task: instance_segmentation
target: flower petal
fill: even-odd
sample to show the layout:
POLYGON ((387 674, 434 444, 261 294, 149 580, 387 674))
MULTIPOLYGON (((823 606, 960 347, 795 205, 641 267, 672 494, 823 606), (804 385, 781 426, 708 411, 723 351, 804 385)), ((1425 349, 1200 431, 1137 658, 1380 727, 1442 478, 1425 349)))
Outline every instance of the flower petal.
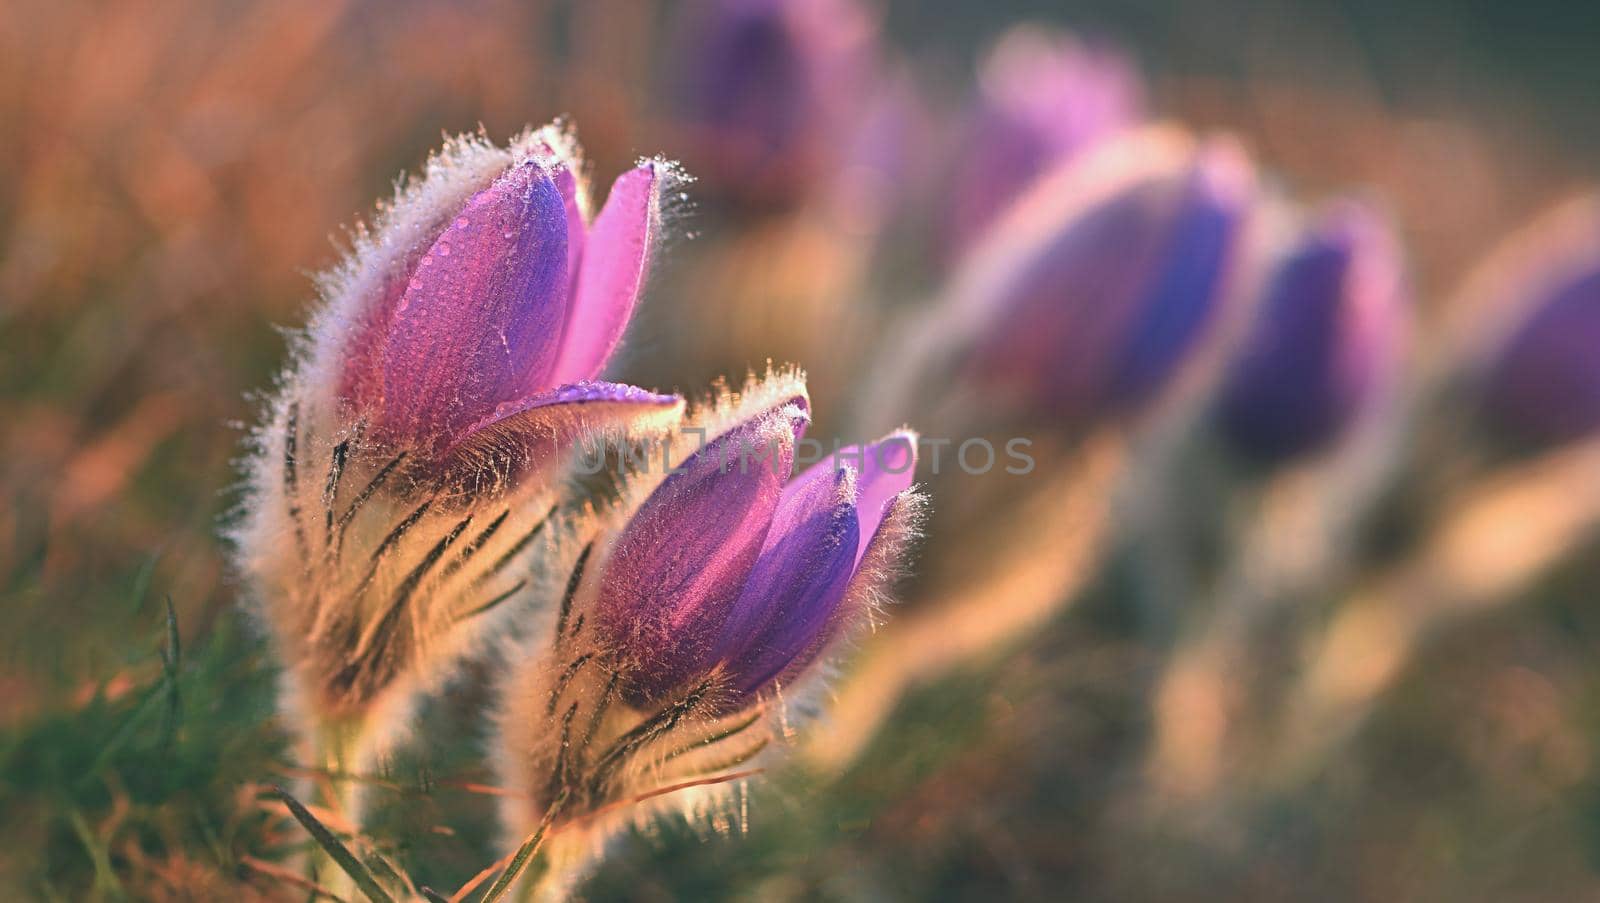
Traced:
POLYGON ((863 454, 863 464, 858 483, 859 488, 857 505, 861 527, 856 559, 860 560, 877 531, 893 499, 912 485, 917 461, 917 434, 909 430, 899 430, 867 446, 863 454))
POLYGON ((1108 394, 1114 403, 1136 408, 1158 392, 1215 321, 1227 298, 1223 297, 1230 266, 1237 253, 1242 227, 1251 202, 1255 179, 1240 149, 1220 140, 1200 149, 1184 190, 1182 206, 1168 236, 1165 256, 1140 302, 1138 318, 1123 343, 1108 394))
POLYGON ((601 439, 614 432, 629 435, 668 428, 680 418, 684 403, 680 396, 655 394, 629 385, 600 382, 571 384, 502 405, 447 448, 440 466, 444 483, 472 497, 491 489, 527 478, 528 474, 557 464, 560 458, 570 453, 596 451, 577 447, 587 438, 601 439))
POLYGON ((903 429, 888 435, 874 443, 844 447, 795 477, 786 489, 786 496, 809 490, 811 486, 842 467, 849 467, 856 473, 857 503, 860 534, 856 559, 860 560, 883 518, 885 510, 893 497, 909 488, 913 482, 917 459, 918 436, 914 431, 903 429))
POLYGON ((893 582, 902 575, 909 546, 919 531, 926 512, 926 498, 913 488, 890 497, 883 510, 880 526, 866 543, 865 552, 855 567, 838 599, 831 609, 827 621, 812 631, 811 642, 789 658, 781 670, 763 679, 759 685, 740 687, 747 693, 758 693, 776 685, 786 685, 802 679, 812 664, 826 652, 830 644, 867 623, 873 613, 888 602, 893 582))
POLYGON ((966 127, 969 150, 961 162, 962 177, 955 182, 944 228, 947 250, 958 254, 975 243, 1017 197, 1039 176, 1109 135, 1130 126, 1142 116, 1142 89, 1139 76, 1128 59, 1113 49, 1046 32, 1034 26, 1022 26, 1005 33, 982 64, 978 82, 980 92, 972 122, 966 127))
POLYGON ((796 485, 797 491, 784 493, 759 557, 722 630, 720 657, 729 662, 733 687, 743 693, 755 693, 798 656, 813 645, 841 599, 856 564, 859 528, 856 507, 856 473, 850 466, 835 469, 831 479, 812 479, 796 485))
POLYGON ((1504 435, 1512 444, 1529 449, 1546 448, 1596 433, 1600 425, 1600 359, 1594 352, 1600 340, 1600 195, 1584 194, 1560 204, 1508 239, 1477 269, 1460 303, 1475 326, 1468 334, 1476 339, 1463 350, 1471 364, 1469 384, 1477 391, 1485 426, 1504 435))
POLYGON ((720 435, 685 460, 646 498, 617 538, 600 582, 596 624, 610 642, 619 665, 629 676, 626 693, 635 701, 656 699, 713 663, 722 627, 756 561, 778 505, 793 458, 794 428, 788 409, 772 409, 720 435))
POLYGON ((629 322, 648 269, 650 249, 659 215, 659 192, 663 179, 662 164, 646 163, 618 177, 591 231, 575 284, 573 301, 568 311, 559 359, 554 371, 556 380, 568 381, 592 379, 601 372, 629 322))
POLYGON ((586 202, 581 179, 569 163, 565 163, 553 173, 552 178, 562 198, 566 216, 567 231, 569 291, 568 315, 569 319, 575 309, 576 285, 587 236, 586 202))
POLYGON ((422 258, 394 312, 384 354, 384 408, 380 429, 388 440, 433 442, 486 416, 499 403, 525 394, 525 387, 543 383, 553 367, 567 304, 568 249, 565 204, 551 177, 537 162, 525 161, 470 200, 422 258))

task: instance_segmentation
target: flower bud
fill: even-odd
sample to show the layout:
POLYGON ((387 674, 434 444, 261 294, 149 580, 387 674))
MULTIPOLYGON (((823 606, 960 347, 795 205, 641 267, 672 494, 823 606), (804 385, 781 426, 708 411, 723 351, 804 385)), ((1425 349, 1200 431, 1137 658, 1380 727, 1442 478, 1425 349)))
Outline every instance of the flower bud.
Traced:
POLYGON ((1547 445, 1581 438, 1600 430, 1600 199, 1589 197, 1572 202, 1541 220, 1495 255, 1490 266, 1494 276, 1487 301, 1513 313, 1489 356, 1481 378, 1482 405, 1489 424, 1522 444, 1547 445))
MULTIPOLYGON (((780 373, 698 413, 686 432, 706 439, 665 475, 642 474, 619 510, 593 530, 577 525, 578 551, 553 634, 532 637, 519 665, 504 684, 500 742, 502 783, 518 792, 507 796, 504 815, 513 837, 545 818, 583 829, 554 833, 553 869, 580 869, 598 843, 624 819, 590 817, 620 799, 643 799, 658 787, 690 780, 707 785, 751 762, 784 733, 789 715, 785 701, 805 692, 816 662, 837 640, 869 619, 897 571, 920 519, 921 497, 911 486, 916 458, 916 434, 903 430, 866 446, 848 448, 790 478, 795 445, 809 419, 807 395, 799 376, 780 373)), ((719 800, 715 786, 676 799, 689 812, 705 812, 719 800)))
POLYGON ((974 336, 967 369, 972 380, 987 393, 1073 427, 1139 411, 1163 391, 1209 333, 1229 295, 1244 228, 1254 201, 1254 181, 1248 162, 1233 144, 1215 139, 1196 146, 1173 134, 1153 130, 1110 142, 1084 160, 1068 164, 1035 184, 969 259, 955 280, 954 301, 960 308, 957 331, 974 336))
POLYGON ((584 437, 665 429, 681 414, 681 399, 595 380, 616 347, 642 287, 659 222, 662 186, 677 176, 666 163, 647 162, 620 177, 592 225, 575 144, 557 128, 546 128, 499 149, 478 138, 457 139, 429 162, 426 177, 403 188, 372 231, 358 231, 354 254, 322 283, 326 299, 287 372, 246 465, 249 492, 235 536, 239 565, 286 664, 286 703, 322 765, 359 769, 402 727, 407 706, 478 645, 490 622, 529 600, 528 569, 551 508, 559 469, 584 437))
POLYGON ((803 393, 754 412, 695 452, 647 497, 620 533, 603 568, 596 601, 597 627, 626 678, 630 698, 652 702, 720 668, 727 672, 728 689, 739 699, 753 698, 825 645, 837 610, 890 501, 910 487, 915 460, 915 436, 901 432, 864 448, 848 449, 789 480, 794 446, 809 419, 803 393))
POLYGON ((1222 384, 1215 410, 1221 435, 1242 454, 1273 464, 1320 448, 1335 441, 1372 408, 1378 394, 1389 388, 1400 361, 1406 327, 1397 245, 1385 224, 1372 211, 1345 204, 1325 212, 1273 266, 1250 329, 1222 384))
POLYGON ((853 0, 704 0, 687 10, 678 44, 684 77, 679 96, 682 117, 690 132, 693 160, 723 187, 754 200, 788 201, 825 173, 831 162, 831 149, 860 113, 865 81, 872 76, 875 51, 875 24, 853 0))
POLYGON ((1005 34, 982 64, 979 80, 980 95, 965 137, 947 225, 947 250, 957 253, 973 244, 1036 178, 1103 139, 1134 125, 1142 114, 1142 91, 1138 74, 1128 60, 1116 51, 1024 26, 1005 34))
MULTIPOLYGON (((430 222, 398 261, 387 262, 383 288, 374 297, 339 299, 360 308, 348 336, 316 336, 342 353, 341 398, 353 416, 369 420, 373 439, 391 447, 426 449, 441 469, 452 469, 481 430, 505 431, 509 419, 531 421, 560 416, 550 408, 612 396, 618 404, 673 404, 666 398, 652 400, 633 390, 596 384, 583 394, 565 388, 597 378, 619 341, 642 287, 659 218, 661 188, 675 177, 670 165, 650 161, 619 177, 594 225, 588 224, 586 193, 570 143, 549 131, 503 151, 483 146, 453 149, 485 169, 463 187, 477 189, 460 201, 417 213, 430 222)), ((380 236, 376 250, 407 240, 405 234, 380 236)), ((436 177, 461 179, 459 163, 436 177)))

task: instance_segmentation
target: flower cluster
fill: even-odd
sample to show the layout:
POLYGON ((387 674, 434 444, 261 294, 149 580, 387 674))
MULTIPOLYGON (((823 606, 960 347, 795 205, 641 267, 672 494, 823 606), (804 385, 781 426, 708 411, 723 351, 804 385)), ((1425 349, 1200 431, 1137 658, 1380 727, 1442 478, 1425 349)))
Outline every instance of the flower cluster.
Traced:
MULTIPOLYGON (((916 436, 900 432, 789 479, 810 408, 802 376, 786 370, 708 403, 678 431, 682 399, 597 380, 621 339, 643 286, 670 187, 683 178, 671 164, 647 160, 615 180, 602 211, 592 218, 577 147, 554 125, 498 148, 479 138, 459 138, 431 161, 425 178, 404 188, 342 268, 324 282, 326 304, 303 337, 246 460, 250 503, 234 537, 256 611, 285 661, 283 708, 300 735, 305 763, 344 783, 329 804, 360 810, 355 781, 406 731, 416 701, 492 646, 508 650, 499 754, 507 786, 519 792, 504 814, 513 833, 546 819, 589 818, 673 780, 722 774, 762 752, 789 717, 782 701, 807 687, 827 649, 873 617, 901 563, 923 503, 912 488, 916 436), (670 438, 666 446, 682 463, 664 473, 637 472, 620 503, 597 514, 570 478, 578 450, 670 438), (551 613, 553 629, 531 629, 551 613)), ((568 873, 586 857, 571 852, 568 873)))
MULTIPOLYGON (((302 763, 338 789, 322 801, 360 819, 359 783, 415 721, 414 706, 473 661, 488 661, 496 705, 490 743, 507 846, 543 847, 543 888, 560 892, 592 866, 616 831, 673 808, 695 817, 724 818, 732 788, 821 706, 817 689, 830 657, 877 619, 925 518, 926 496, 914 485, 919 435, 905 427, 794 472, 814 412, 803 375, 781 368, 700 402, 601 379, 632 320, 683 173, 663 159, 644 160, 616 178, 596 215, 577 142, 557 124, 496 146, 480 136, 454 139, 357 235, 348 260, 322 281, 323 304, 296 345, 245 459, 248 499, 233 536, 254 611, 284 662, 282 708, 301 741, 302 763), (598 447, 623 464, 615 496, 598 491, 576 458, 598 447)), ((936 303, 910 312, 860 394, 880 430, 910 409, 957 435, 1003 423, 1041 429, 1058 451, 1095 432, 1150 484, 1181 481, 1160 468, 1218 440, 1234 455, 1195 454, 1180 463, 1264 465, 1225 473, 1271 489, 1316 472, 1360 509, 1383 483, 1358 440, 1399 400, 1409 336, 1408 283, 1397 236, 1376 207, 1344 197, 1307 211, 1282 197, 1235 139, 1142 122, 1142 84, 1124 56, 1034 29, 1008 33, 983 63, 979 94, 957 128, 966 150, 951 165, 924 255, 944 288, 936 303), (1159 434, 1152 453, 1123 454, 1124 439, 1159 434)), ((849 1, 711 0, 687 12, 695 61, 680 89, 688 141, 714 162, 725 199, 794 219, 810 248, 805 194, 842 203, 863 260, 907 187, 887 184, 916 144, 911 108, 877 65, 875 23, 849 1)), ((1484 423, 1534 446, 1591 436, 1600 428, 1600 372, 1588 350, 1600 329, 1600 214, 1590 198, 1538 225, 1493 268, 1468 391, 1484 423)), ((1026 534, 1041 513, 1043 541, 996 541, 984 613, 936 596, 919 634, 986 621, 967 649, 998 645, 1061 605, 1077 585, 1037 551, 1057 539, 1082 544, 1056 556, 1080 571, 1099 535, 1020 492, 959 506, 1026 534)), ((1296 589, 1295 570, 1226 563, 1193 583, 1251 587, 1247 600, 1296 589)), ((1221 660, 1267 606, 1224 602, 1196 668, 1221 660)), ((1223 730, 1186 732, 1167 725, 1158 744, 1172 760, 1220 743, 1223 730)), ((1327 549, 1345 548, 1354 516, 1315 519, 1327 549)), ((1151 569, 1153 583, 1206 556, 1181 551, 1151 569)), ((1170 699, 1210 685, 1176 668, 1170 699)), ((1299 495, 1260 492, 1262 521, 1299 495)), ((1148 552, 1172 538, 1137 522, 1148 552)), ((501 874, 504 892, 527 864, 524 856, 501 874)), ((1057 490, 1067 468, 1040 454, 1057 490)), ((1081 507, 1109 521, 1111 505, 1081 507)))

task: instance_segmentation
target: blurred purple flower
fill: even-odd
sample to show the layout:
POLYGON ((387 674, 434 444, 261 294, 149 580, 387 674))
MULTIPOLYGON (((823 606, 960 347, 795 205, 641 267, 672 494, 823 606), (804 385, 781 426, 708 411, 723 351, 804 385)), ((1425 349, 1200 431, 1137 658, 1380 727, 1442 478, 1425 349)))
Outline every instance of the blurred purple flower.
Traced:
POLYGON ((1397 245, 1386 224, 1375 213, 1356 205, 1341 205, 1324 213, 1274 266, 1249 332, 1221 387, 1216 410, 1220 433, 1240 452, 1263 462, 1278 462, 1315 450, 1337 440, 1387 387, 1398 365, 1406 328, 1397 245))
POLYGON ((370 423, 373 439, 390 447, 424 449, 442 473, 506 472, 538 462, 586 428, 678 406, 680 400, 617 384, 594 382, 620 341, 643 285, 658 224, 661 188, 675 176, 665 163, 647 161, 616 179, 602 211, 590 225, 576 160, 537 140, 516 153, 489 182, 456 207, 435 212, 436 225, 417 243, 358 319, 345 348, 340 397, 370 423))
POLYGON ((1255 200, 1254 178, 1248 161, 1232 143, 1214 139, 1197 146, 1171 133, 1150 130, 1107 144, 1089 158, 1068 164, 1036 183, 969 259, 955 280, 955 301, 963 307, 961 329, 975 337, 969 368, 977 384, 1069 425, 1135 412, 1158 395, 1192 356, 1227 300, 1246 222, 1255 200))
POLYGON ((1055 35, 1024 26, 1006 34, 981 65, 978 102, 961 144, 962 153, 946 223, 946 251, 957 255, 980 238, 1002 212, 1039 176, 1102 139, 1134 125, 1142 116, 1142 85, 1135 67, 1121 54, 1110 48, 1083 43, 1068 35, 1055 35))
POLYGON ((689 128, 695 167, 734 192, 755 200, 788 202, 828 168, 829 152, 869 98, 876 51, 876 23, 852 0, 703 0, 686 11, 678 44, 679 71, 684 73, 678 97, 683 119, 689 128))
POLYGON ((1492 300, 1512 306, 1520 315, 1488 362, 1483 378, 1482 403, 1489 421, 1520 442, 1537 445, 1569 441, 1600 431, 1600 199, 1585 198, 1562 208, 1529 229, 1518 241, 1509 244, 1492 300))
POLYGON ((853 587, 877 579, 862 563, 880 536, 880 528, 898 505, 905 504, 916 461, 916 435, 902 430, 868 446, 851 448, 788 479, 796 444, 808 421, 807 402, 802 394, 742 420, 698 450, 648 496, 622 530, 600 578, 596 611, 601 632, 626 674, 625 694, 637 703, 658 701, 683 684, 719 670, 735 708, 806 669, 852 614, 847 600, 859 597, 853 587))

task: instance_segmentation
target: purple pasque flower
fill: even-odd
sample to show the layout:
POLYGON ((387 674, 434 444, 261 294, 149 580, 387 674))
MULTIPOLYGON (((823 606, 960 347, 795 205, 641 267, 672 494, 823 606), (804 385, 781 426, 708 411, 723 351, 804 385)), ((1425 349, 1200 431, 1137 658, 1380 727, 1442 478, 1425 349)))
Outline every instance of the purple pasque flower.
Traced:
POLYGON ((1480 294, 1485 302, 1511 315, 1498 317, 1488 312, 1502 336, 1489 353, 1481 377, 1482 408, 1490 425, 1522 445, 1550 445, 1593 435, 1600 427, 1600 196, 1572 200, 1535 223, 1491 258, 1480 294))
POLYGON ((682 399, 595 380, 616 348, 643 285, 660 222, 660 196, 677 173, 664 162, 644 162, 615 181, 603 210, 591 221, 576 145, 562 129, 552 127, 523 135, 503 149, 475 136, 452 141, 430 161, 424 177, 403 187, 372 230, 358 230, 352 255, 321 283, 326 301, 313 320, 246 458, 248 495, 233 533, 238 567, 285 663, 284 708, 301 735, 308 763, 360 772, 405 728, 410 706, 479 649, 503 619, 535 598, 530 573, 540 555, 564 460, 585 437, 632 437, 669 428, 682 413, 682 399))
MULTIPOLYGON (((635 474, 619 506, 600 520, 579 513, 571 526, 570 561, 553 633, 530 633, 502 682, 496 749, 500 785, 512 791, 502 799, 502 818, 514 837, 553 823, 552 873, 569 881, 589 867, 608 836, 669 806, 692 817, 728 811, 727 777, 777 751, 794 722, 788 700, 807 697, 815 662, 840 638, 869 620, 897 575, 922 516, 923 497, 912 485, 918 437, 903 429, 875 443, 849 448, 790 477, 810 407, 801 376, 778 372, 695 412, 673 457, 676 469, 635 474), (659 791, 688 782, 696 788, 668 798, 659 791), (619 811, 618 800, 642 801, 619 811)), ((552 590, 564 569, 551 569, 552 590)))
MULTIPOLYGON (((802 672, 847 622, 864 614, 857 609, 878 574, 862 567, 874 544, 892 542, 883 525, 901 506, 910 506, 917 436, 905 430, 868 445, 847 449, 789 479, 796 444, 809 419, 805 394, 796 394, 742 415, 688 458, 647 496, 617 535, 599 575, 594 612, 603 643, 624 675, 624 693, 635 703, 657 702, 694 681, 715 675, 734 708, 802 672)), ((898 518, 912 517, 909 507, 898 518)))
POLYGON ((870 98, 876 51, 876 23, 854 0, 700 0, 686 8, 677 45, 683 76, 678 89, 678 104, 690 141, 690 160, 722 187, 755 201, 787 201, 825 172, 831 163, 830 152, 870 98))
POLYGON ((572 145, 547 132, 516 144, 482 175, 473 193, 437 214, 364 310, 343 346, 342 401, 369 423, 372 440, 388 447, 421 449, 441 473, 467 476, 492 464, 498 480, 520 465, 541 461, 575 438, 575 427, 677 409, 679 399, 596 380, 620 341, 644 283, 659 226, 661 189, 677 177, 671 165, 649 160, 616 179, 602 211, 590 223, 586 191, 572 145))
POLYGON ((1398 247, 1386 223, 1373 211, 1348 202, 1325 211, 1273 265, 1254 319, 1220 388, 1215 416, 1220 433, 1237 451, 1257 460, 1274 464, 1323 447, 1338 439, 1368 412, 1395 376, 1403 349, 1407 322, 1398 247))
POLYGON ((1214 138, 1197 144, 1176 133, 1153 129, 1108 142, 1086 158, 1070 162, 1034 184, 968 259, 952 284, 958 332, 971 337, 966 369, 981 391, 1068 426, 1080 426, 1109 417, 1137 413, 1162 392, 1204 342, 1229 299, 1256 191, 1251 167, 1241 151, 1229 141, 1214 138))
POLYGON ((946 251, 957 256, 976 241, 1035 178, 1105 138, 1133 126, 1143 116, 1142 83, 1134 66, 1122 53, 1110 48, 1024 25, 1004 35, 980 66, 978 99, 966 128, 946 225, 946 251))

